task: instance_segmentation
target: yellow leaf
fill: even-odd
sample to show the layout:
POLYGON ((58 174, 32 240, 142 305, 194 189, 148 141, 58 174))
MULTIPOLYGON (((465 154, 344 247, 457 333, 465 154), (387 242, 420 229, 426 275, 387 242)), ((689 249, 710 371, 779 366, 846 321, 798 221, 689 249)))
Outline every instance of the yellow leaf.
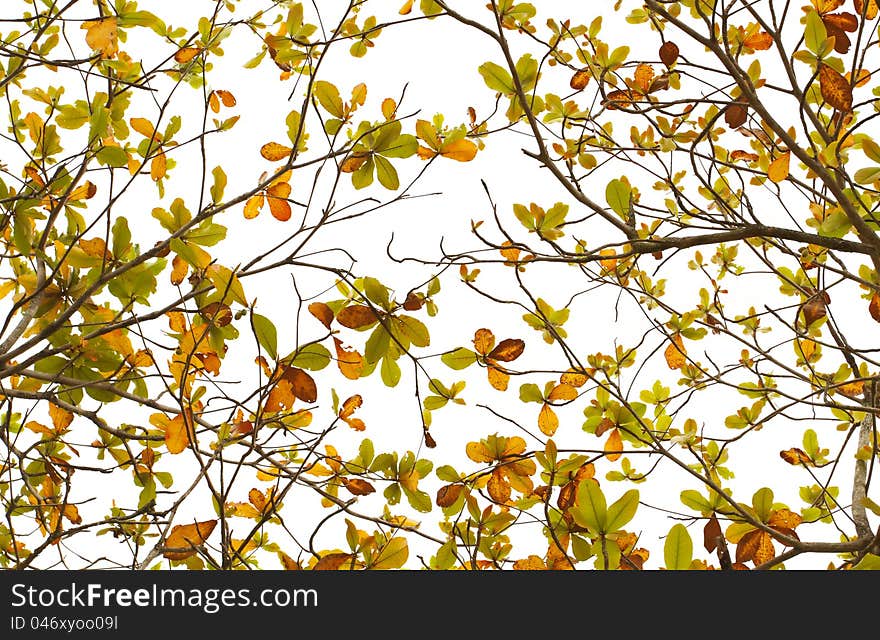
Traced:
POLYGON ((73 419, 73 414, 67 410, 57 406, 50 402, 49 405, 49 413, 56 433, 60 433, 67 429, 73 419))
POLYGON ((244 209, 244 217, 247 219, 252 219, 258 216, 264 204, 264 198, 263 194, 257 194, 248 199, 244 209))
POLYGON ((548 400, 557 401, 570 401, 576 399, 579 394, 573 385, 562 383, 557 385, 553 388, 548 396, 548 400))
POLYGON ((160 139, 159 135, 155 133, 155 129, 151 122, 144 118, 132 118, 128 121, 132 128, 146 138, 153 138, 160 139))
POLYGON ((535 555, 530 555, 528 558, 515 561, 513 565, 513 570, 548 570, 543 560, 539 557, 535 555))
POLYGON ((185 279, 189 269, 189 264, 178 255, 176 255, 172 261, 171 283, 176 286, 181 284, 185 279))
POLYGON ((160 153, 153 158, 151 162, 150 174, 153 181, 157 182, 166 176, 167 165, 165 153, 160 151, 160 153))
POLYGON ((492 387, 499 391, 506 391, 508 387, 510 377, 508 373, 496 366, 489 366, 487 372, 488 380, 492 387))
POLYGON ((97 20, 84 22, 80 27, 86 30, 86 41, 90 48, 100 53, 102 58, 107 59, 112 58, 118 53, 118 44, 117 21, 116 17, 111 16, 97 20))
POLYGON ((545 435, 550 436, 554 435, 559 425, 559 421, 557 416, 550 405, 546 404, 543 404, 538 417, 538 425, 540 429, 545 435))
POLYGON ((371 564, 369 569, 376 570, 400 569, 406 562, 409 555, 408 544, 406 538, 400 537, 395 537, 388 541, 371 564))
POLYGON ((667 364, 670 369, 678 369, 682 367, 686 364, 686 351, 680 334, 676 333, 671 338, 671 342, 667 347, 664 354, 667 364))
POLYGON ((615 428, 610 433, 604 447, 607 459, 612 462, 617 461, 621 456, 623 449, 623 444, 619 429, 615 428))
POLYGON ((771 162, 767 171, 768 178, 775 183, 779 183, 787 179, 789 175, 790 165, 790 152, 785 152, 771 162))
POLYGON ((278 161, 287 159, 292 151, 292 148, 286 146, 276 142, 270 142, 262 145, 260 152, 262 157, 270 161, 278 161))

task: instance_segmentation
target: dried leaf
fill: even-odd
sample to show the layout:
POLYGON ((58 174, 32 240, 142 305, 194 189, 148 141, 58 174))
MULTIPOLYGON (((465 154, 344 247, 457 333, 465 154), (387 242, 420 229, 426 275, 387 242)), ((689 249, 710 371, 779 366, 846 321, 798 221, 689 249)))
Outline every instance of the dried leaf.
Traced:
POLYGON ((363 305, 351 305, 340 310, 336 318, 342 326, 352 329, 360 329, 371 325, 378 321, 378 317, 371 307, 363 305))
POLYGON ((801 448, 793 448, 779 452, 781 458, 791 465, 811 465, 812 461, 806 453, 801 448))
POLYGON ((679 56, 679 47, 673 42, 667 41, 660 47, 659 54, 660 59, 666 67, 671 67, 677 60, 679 56))
POLYGON ((362 479, 349 479, 342 476, 340 479, 344 486, 352 495, 359 496, 367 495, 375 492, 375 488, 368 482, 362 479))
POLYGON ((348 379, 355 380, 359 378, 365 365, 364 359, 360 353, 355 350, 346 350, 340 340, 334 337, 334 343, 337 356, 337 363, 341 373, 348 379))
POLYGON ((333 571, 340 570, 345 565, 350 565, 355 558, 355 555, 344 553, 332 553, 321 557, 312 569, 316 571, 333 571))
POLYGON ((772 514, 767 523, 770 527, 794 530, 802 523, 803 519, 801 516, 787 509, 779 509, 772 514))
POLYGON ((474 346, 477 353, 484 355, 488 354, 493 348, 495 344, 495 335, 488 329, 483 328, 476 330, 473 342, 474 346))
POLYGON ((464 486, 460 484, 449 484, 440 488, 437 493, 435 502, 439 507, 444 508, 452 506, 457 501, 464 489, 464 486))
POLYGON ((510 362, 518 358, 523 353, 525 346, 524 340, 516 339, 506 339, 501 341, 498 345, 487 354, 487 357, 497 361, 510 362))
POLYGON ((492 387, 499 391, 506 391, 508 387, 510 377, 508 373, 496 366, 489 366, 487 372, 488 380, 492 387))
POLYGON ((623 445, 622 438, 620 434, 620 430, 615 428, 611 432, 604 446, 604 450, 609 461, 614 462, 618 460, 621 456, 623 451, 623 445))
POLYGON ((768 50, 773 44, 773 39, 770 34, 763 32, 759 32, 759 33, 746 37, 743 42, 744 46, 756 50, 768 50))
POLYGON ((859 16, 863 16, 867 20, 872 20, 877 17, 880 7, 878 4, 877 0, 854 0, 854 3, 856 11, 859 16))
POLYGON ((197 546, 204 544, 213 531, 217 523, 217 519, 190 524, 174 526, 165 541, 163 557, 174 560, 183 560, 195 554, 197 546))
POLYGON ((821 94, 824 100, 835 109, 845 113, 851 111, 853 106, 853 98, 852 89, 849 83, 844 76, 830 66, 823 63, 819 67, 819 77, 821 94))
POLYGON ((189 62, 201 53, 203 49, 199 47, 185 47, 178 50, 174 55, 174 59, 177 63, 184 64, 189 62))
POLYGON ((580 70, 578 70, 572 77, 570 81, 570 87, 574 90, 579 91, 584 89, 588 85, 592 75, 588 67, 580 70))
POLYGON ((715 515, 713 514, 704 527, 704 547, 707 552, 711 553, 715 551, 719 543, 724 544, 722 531, 719 523, 715 515))
POLYGON ((735 129, 745 124, 748 118, 748 111, 747 106, 741 103, 734 102, 729 104, 725 109, 724 118, 727 125, 733 129, 735 129))
POLYGON ((872 296, 869 305, 869 312, 871 316, 876 322, 880 322, 880 295, 876 291, 872 296))
POLYGON ((50 402, 48 408, 50 417, 52 421, 55 432, 60 433, 67 429, 73 420, 73 413, 50 402))
POLYGON ((502 504, 506 504, 510 498, 512 491, 510 485, 504 476, 500 468, 495 468, 492 473, 487 484, 487 489, 490 496, 495 502, 502 504))
POLYGON ((329 306, 321 302, 315 302, 308 305, 308 311, 328 329, 330 329, 334 316, 332 311, 329 306))
POLYGON ((313 377, 303 370, 296 367, 288 367, 285 373, 284 377, 290 381, 294 395, 303 402, 310 403, 314 403, 317 398, 317 387, 313 377))

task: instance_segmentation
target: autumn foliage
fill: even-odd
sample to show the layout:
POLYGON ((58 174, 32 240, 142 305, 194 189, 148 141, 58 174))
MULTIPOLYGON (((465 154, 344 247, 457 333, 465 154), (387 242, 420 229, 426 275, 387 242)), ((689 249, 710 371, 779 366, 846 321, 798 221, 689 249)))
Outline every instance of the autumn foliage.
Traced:
POLYGON ((0 91, 8 120, 0 146, 0 403, 0 566, 7 568, 140 568, 338 570, 421 568, 470 570, 880 568, 876 474, 880 318, 880 142, 875 141, 879 62, 876 0, 803 0, 802 6, 762 0, 619 0, 614 3, 420 0, 257 3, 249 0, 174 3, 126 0, 6 1, 0 24, 0 91), (439 32, 455 67, 480 87, 471 91, 382 68, 381 79, 365 70, 385 46, 404 59, 439 32), (393 214, 418 219, 427 203, 468 190, 481 198, 417 225, 439 225, 429 250, 397 229, 393 214), (387 271, 363 266, 370 251, 381 254, 387 271), (437 114, 440 95, 459 106, 437 114))

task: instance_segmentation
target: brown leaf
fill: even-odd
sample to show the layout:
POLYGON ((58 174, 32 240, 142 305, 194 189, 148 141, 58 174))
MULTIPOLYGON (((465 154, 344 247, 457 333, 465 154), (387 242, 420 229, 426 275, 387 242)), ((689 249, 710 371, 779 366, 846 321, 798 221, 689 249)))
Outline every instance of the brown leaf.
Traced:
POLYGON ((375 492, 375 488, 368 482, 362 479, 349 479, 341 476, 340 480, 349 492, 356 496, 361 496, 370 494, 375 492))
POLYGON ((358 329, 370 326, 378 320, 376 313, 370 307, 363 305, 351 305, 339 311, 336 318, 342 326, 352 329, 358 329))
POLYGON ((745 124, 748 118, 748 110, 746 105, 734 102, 729 104, 725 109, 724 119, 727 125, 733 129, 735 129, 745 124))
POLYGON ((197 553, 195 547, 204 543, 213 531, 217 523, 217 519, 190 524, 174 526, 165 541, 163 557, 174 560, 183 560, 197 553))
POLYGON ((262 145, 260 152, 261 156, 267 160, 273 162, 287 159, 292 151, 291 148, 276 142, 270 142, 262 145))
POLYGON ((826 102, 835 109, 842 112, 848 112, 852 110, 853 104, 853 98, 852 89, 849 83, 843 75, 828 65, 822 63, 819 67, 819 78, 821 95, 826 102))
POLYGON ((449 484, 440 488, 437 493, 435 502, 439 507, 444 508, 452 506, 459 498, 464 488, 464 486, 460 484, 449 484))
POLYGON ((713 514, 704 527, 704 547, 708 553, 713 553, 718 546, 720 540, 723 545, 723 534, 719 523, 715 515, 713 514))
POLYGON ((237 101, 233 94, 226 90, 216 90, 212 92, 212 93, 218 96, 222 102, 225 107, 230 108, 235 106, 237 101))
POLYGON ((815 295, 804 303, 801 307, 801 312, 803 315, 805 326, 808 328, 815 322, 827 315, 826 308, 826 304, 821 295, 815 295))
POLYGON ((410 292, 407 296, 402 306, 405 310, 410 311, 417 311, 421 309, 424 304, 424 299, 418 294, 414 292, 410 292))
POLYGON ((682 368, 687 363, 686 352, 681 335, 677 333, 671 337, 670 343, 667 347, 664 354, 668 367, 673 370, 682 368))
POLYGON ((673 42, 667 41, 660 47, 659 54, 660 59, 667 68, 671 67, 677 60, 679 56, 679 47, 673 42))
POLYGON ((339 412, 339 417, 343 419, 347 419, 358 409, 362 406, 363 402, 362 396, 358 395, 354 395, 345 400, 339 412))
POLYGON ((575 504, 577 487, 579 483, 573 480, 563 485, 557 498, 557 506, 559 510, 564 512, 570 508, 575 504))
POLYGON ((334 316, 333 312, 328 305, 322 302, 315 302, 308 305, 308 311, 328 329, 330 329, 334 316))
POLYGON ((317 562, 313 568, 313 570, 320 571, 334 571, 339 570, 345 565, 351 563, 355 556, 345 553, 332 553, 324 556, 317 562))
POLYGON ((575 72, 570 81, 570 87, 574 90, 579 91, 584 89, 588 85, 591 78, 591 73, 588 67, 575 72))
POLYGON ((753 153, 748 152, 743 150, 735 150, 731 152, 730 157, 731 161, 743 160, 747 162, 756 162, 760 159, 758 155, 753 153))
POLYGON ((802 523, 803 519, 801 516, 787 509, 779 509, 772 514, 767 523, 770 527, 787 529, 792 530, 797 528, 802 523))
POLYGON ((871 316, 875 321, 880 322, 880 294, 875 292, 872 296, 869 305, 869 312, 871 316))
POLYGON ((313 377, 301 369, 296 367, 288 367, 285 372, 284 377, 290 381, 294 395, 303 402, 310 403, 314 403, 317 398, 317 387, 313 377))
POLYGON ((635 100, 643 96, 634 96, 633 92, 625 90, 615 90, 608 93, 603 103, 602 104, 609 110, 613 110, 625 106, 631 105, 635 100))
POLYGON ((812 461, 806 453, 801 448, 792 448, 780 452, 780 457, 788 463, 792 465, 811 465, 812 461))
POLYGON ((525 346, 524 340, 516 339, 504 339, 493 349, 487 355, 487 357, 497 361, 510 362, 518 358, 523 353, 525 346))
POLYGON ((218 302, 212 302, 200 309, 200 313, 205 319, 210 321, 216 326, 221 327, 229 325, 232 321, 233 317, 232 311, 228 305, 218 302))
POLYGON ((284 552, 279 552, 279 557, 284 570, 289 571, 298 571, 303 569, 300 564, 284 552))
POLYGON ((761 536, 767 535, 761 530, 755 529, 744 534, 737 545, 736 554, 736 562, 740 563, 744 563, 753 559, 761 543, 761 536))
POLYGON ((353 173, 362 167, 366 162, 369 157, 369 153, 357 152, 345 158, 345 159, 340 166, 340 171, 344 173, 353 173))

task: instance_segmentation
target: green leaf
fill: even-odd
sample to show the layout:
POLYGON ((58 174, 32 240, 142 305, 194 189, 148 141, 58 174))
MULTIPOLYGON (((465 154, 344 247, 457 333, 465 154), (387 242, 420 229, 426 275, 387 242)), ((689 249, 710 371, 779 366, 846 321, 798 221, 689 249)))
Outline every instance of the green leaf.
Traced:
POLYGON ((291 364, 297 367, 314 371, 323 369, 329 365, 331 358, 329 350, 319 343, 304 345, 292 356, 288 356, 285 360, 289 359, 291 364))
POLYGON ((664 546, 664 557, 666 569, 671 570, 685 570, 689 569, 693 555, 693 544, 690 536, 685 526, 679 523, 672 527, 666 539, 664 546))
POLYGON ((121 147, 115 146, 104 146, 96 153, 96 158, 101 165, 119 168, 127 166, 128 160, 128 155, 121 147))
POLYGON ((374 158, 376 166, 376 174, 380 184, 389 190, 396 191, 400 186, 399 177, 397 172, 393 165, 384 156, 376 155, 374 158))
POLYGON ((477 353, 463 347, 450 352, 444 353, 441 357, 442 362, 452 369, 457 370, 461 370, 466 368, 473 364, 477 361, 477 353))
POLYGON ((538 78, 538 62, 529 54, 524 54, 516 63, 515 68, 522 87, 524 91, 528 92, 535 88, 538 78))
POLYGON ((121 257, 131 244, 131 234, 125 217, 119 217, 114 224, 112 230, 112 254, 117 257, 121 257))
POLYGON ((544 403, 544 396, 539 387, 533 383, 527 383, 520 386, 519 398, 522 402, 529 403, 529 402, 540 403, 544 403))
POLYGON ((406 562, 409 555, 407 540, 403 537, 394 537, 384 546, 378 555, 371 564, 369 568, 373 570, 381 570, 400 569, 406 562))
POLYGON ((393 358, 386 356, 382 360, 380 375, 384 384, 389 387, 395 387, 399 382, 401 375, 401 371, 399 366, 393 358))
POLYGON ((634 516, 637 510, 639 503, 639 494, 638 490, 629 490, 609 507, 607 511, 607 532, 617 531, 623 528, 634 516))
POLYGON ((703 513, 709 513, 713 511, 713 505, 701 494, 695 490, 686 490, 681 492, 680 497, 681 502, 686 506, 696 511, 703 513))
POLYGON ((580 484, 577 490, 577 506, 570 511, 578 524, 591 530, 592 532, 602 534, 607 532, 607 510, 605 497, 597 482, 587 479, 580 484))
POLYGON ((812 10, 807 13, 805 31, 804 30, 805 43, 809 51, 817 55, 827 37, 827 30, 818 12, 812 10))
POLYGON ((863 557, 861 561, 853 567, 853 570, 880 570, 880 556, 873 554, 868 554, 863 557))
POLYGON ((765 523, 769 518, 772 510, 773 502, 773 493, 771 489, 765 487, 758 490, 754 495, 752 501, 752 505, 758 517, 765 523))
POLYGON ((256 338, 261 346, 265 349, 267 354, 274 360, 277 360, 277 329, 270 319, 260 314, 253 313, 251 318, 256 338))
POLYGON ((854 175, 855 182, 859 184, 870 184, 880 179, 880 166, 876 166, 874 167, 868 167, 857 170, 854 175))
POLYGON ((244 290, 237 276, 229 269, 220 265, 213 265, 205 272, 208 279, 221 294, 225 291, 224 299, 231 297, 231 299, 247 307, 247 301, 244 294, 244 290))
POLYGON ((430 345, 430 336, 427 327, 420 321, 413 317, 404 315, 399 317, 399 327, 413 345, 417 347, 426 347, 430 345))
POLYGON ((609 182, 606 188, 606 200, 614 212, 618 214, 621 218, 626 219, 629 215, 631 207, 632 189, 626 182, 618 179, 614 179, 609 182))
POLYGON ((514 94, 516 92, 512 77, 509 72, 497 64, 491 62, 487 62, 480 66, 478 70, 488 87, 493 90, 508 95, 514 94))
POLYGON ((866 138, 862 138, 861 145, 862 150, 869 159, 880 164, 880 146, 873 139, 865 137, 866 138))

